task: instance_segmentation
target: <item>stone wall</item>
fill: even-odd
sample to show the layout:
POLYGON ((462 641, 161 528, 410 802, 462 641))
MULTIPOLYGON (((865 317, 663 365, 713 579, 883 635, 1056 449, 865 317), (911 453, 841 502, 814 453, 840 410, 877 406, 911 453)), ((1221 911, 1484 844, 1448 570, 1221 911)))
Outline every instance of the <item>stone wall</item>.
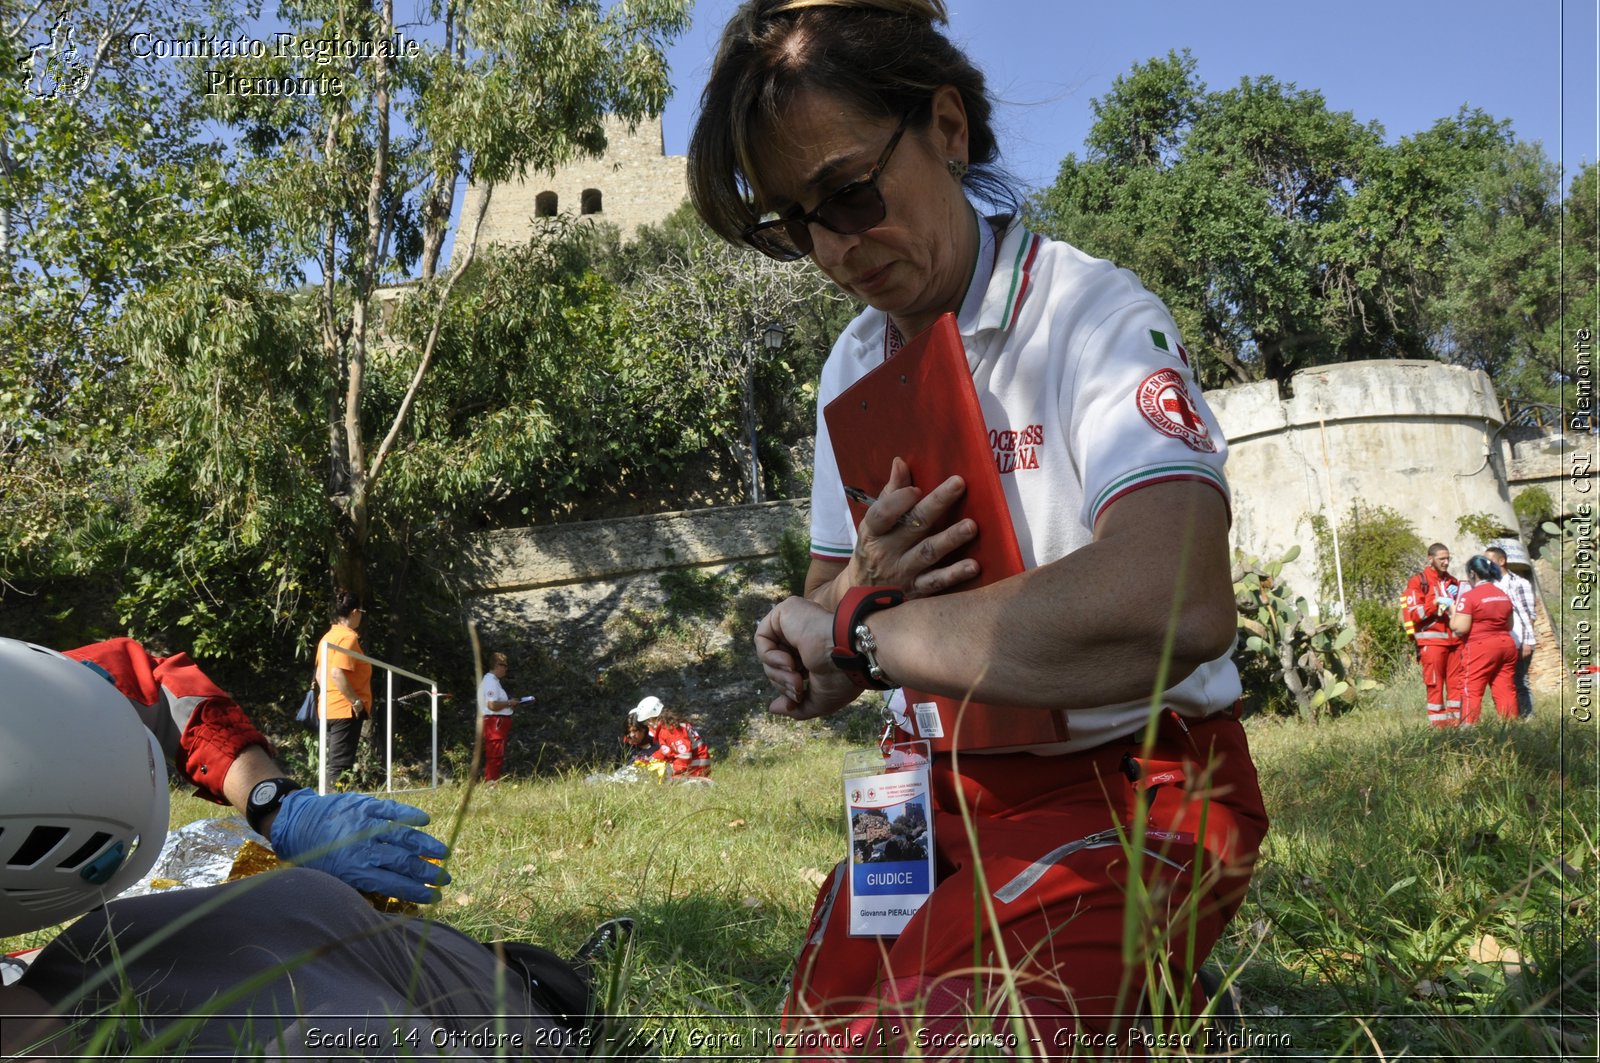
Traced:
POLYGON ((1487 512, 1515 529, 1504 454, 1490 456, 1489 449, 1502 420, 1492 385, 1484 373, 1429 361, 1364 361, 1304 370, 1294 376, 1288 397, 1271 381, 1205 393, 1231 445, 1227 472, 1234 495, 1234 536, 1237 547, 1271 560, 1299 543, 1302 556, 1284 568, 1289 583, 1314 599, 1320 565, 1333 565, 1333 558, 1317 558, 1309 518, 1314 515, 1343 518, 1353 502, 1389 505, 1410 519, 1425 542, 1440 541, 1452 546, 1458 570, 1478 544, 1458 543, 1457 517, 1487 512))
MULTIPOLYGON (((659 222, 683 203, 686 197, 686 156, 666 156, 660 119, 646 120, 631 132, 619 118, 607 117, 604 124, 609 147, 601 159, 578 159, 551 172, 527 174, 523 179, 496 186, 484 219, 479 246, 525 244, 540 216, 559 213, 615 224, 628 239, 640 225, 659 222)), ((464 195, 458 239, 463 239, 481 199, 481 188, 473 184, 464 195)))
POLYGON ((651 608, 660 604, 659 573, 675 569, 714 567, 774 557, 784 529, 804 522, 808 504, 794 499, 766 503, 596 521, 544 525, 486 533, 479 537, 480 595, 473 611, 482 619, 499 625, 598 624, 627 607, 651 608))
MULTIPOLYGON (((1459 516, 1489 513, 1511 529, 1519 526, 1510 501, 1517 490, 1541 484, 1558 500, 1566 462, 1531 442, 1514 449, 1500 437, 1503 419, 1491 382, 1483 372, 1429 361, 1364 361, 1305 370, 1293 376, 1287 398, 1269 381, 1206 393, 1230 444, 1228 474, 1234 497, 1234 545, 1269 561, 1300 544, 1302 555, 1284 568, 1284 577, 1295 590, 1315 602, 1321 571, 1334 565, 1334 557, 1318 556, 1309 517, 1322 514, 1336 526, 1353 502, 1388 505, 1410 520, 1425 542, 1441 541, 1452 548, 1452 572, 1463 579, 1465 561, 1486 544, 1463 540, 1455 526, 1459 516)), ((1562 681, 1562 664, 1546 612, 1538 618, 1539 650, 1529 677, 1536 689, 1552 689, 1562 681)))

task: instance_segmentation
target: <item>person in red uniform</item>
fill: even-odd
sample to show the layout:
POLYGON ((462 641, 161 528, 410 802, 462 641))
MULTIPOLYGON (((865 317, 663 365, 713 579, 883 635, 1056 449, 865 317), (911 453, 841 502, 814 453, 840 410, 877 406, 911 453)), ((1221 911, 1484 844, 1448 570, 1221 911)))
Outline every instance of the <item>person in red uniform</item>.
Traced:
POLYGON ((1450 618, 1461 591, 1459 581, 1448 572, 1451 559, 1449 547, 1437 542, 1428 547, 1428 565, 1410 580, 1405 593, 1402 617, 1412 630, 1418 646, 1420 662, 1427 691, 1427 711, 1429 722, 1438 729, 1457 726, 1461 720, 1463 686, 1461 642, 1451 627, 1450 618))
POLYGON ((668 761, 674 777, 709 777, 710 754, 708 745, 688 721, 670 711, 664 711, 658 720, 654 735, 658 747, 652 756, 653 760, 668 761))
POLYGON ((1000 152, 984 75, 940 28, 949 18, 945 0, 746 0, 725 27, 688 152, 691 202, 717 235, 784 262, 804 258, 866 308, 840 333, 819 379, 806 594, 781 601, 757 626, 754 648, 776 695, 768 711, 798 721, 836 714, 871 686, 933 695, 932 710, 890 694, 894 736, 931 743, 925 786, 931 870, 924 899, 877 916, 909 919, 896 935, 851 933, 870 912, 846 860, 821 885, 783 1011, 801 1057, 966 1056, 975 1026, 988 1036, 1027 1021, 1039 1058, 1124 1037, 1147 984, 1184 987, 1240 906, 1268 823, 1240 714, 1224 437, 1196 384, 1172 314, 1126 270, 1025 229, 1019 196, 995 169, 1000 152), (862 481, 846 470, 868 440, 829 434, 825 410, 946 314, 953 314, 966 364, 930 385, 975 395, 985 423, 967 442, 994 466, 1006 499, 1004 514, 981 509, 943 526, 967 483, 915 458, 926 438, 954 430, 945 417, 883 444, 903 448, 862 481), (1023 570, 979 587, 980 563, 955 551, 1007 531, 1015 535, 1023 570), (964 701, 984 720, 982 740, 958 726, 964 701))
POLYGON ((158 657, 131 638, 116 638, 64 652, 64 656, 87 665, 114 684, 162 747, 180 780, 194 786, 196 796, 237 808, 283 859, 327 872, 358 888, 421 903, 433 903, 449 874, 426 858, 444 859, 449 848, 429 834, 412 828, 428 823, 428 814, 412 806, 359 794, 319 795, 284 775, 270 743, 233 698, 206 675, 186 653, 158 657))
POLYGON ((1504 719, 1517 719, 1519 715, 1514 680, 1518 649, 1513 633, 1515 607, 1510 598, 1495 582, 1501 577, 1498 565, 1481 555, 1474 555, 1466 565, 1471 587, 1460 599, 1450 620, 1452 631, 1464 639, 1463 656, 1464 690, 1460 726, 1475 726, 1479 721, 1483 696, 1486 689, 1492 693, 1497 713, 1504 719))

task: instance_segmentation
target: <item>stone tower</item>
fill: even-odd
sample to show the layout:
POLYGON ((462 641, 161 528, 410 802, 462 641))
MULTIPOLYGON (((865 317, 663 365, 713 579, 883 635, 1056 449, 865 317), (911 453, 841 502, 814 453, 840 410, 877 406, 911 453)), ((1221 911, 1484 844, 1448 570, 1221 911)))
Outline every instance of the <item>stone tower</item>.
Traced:
MULTIPOLYGON (((528 173, 522 180, 497 186, 483 223, 479 246, 521 244, 529 238, 538 219, 565 214, 615 224, 627 240, 641 225, 660 222, 686 199, 686 156, 666 156, 660 118, 646 119, 631 133, 623 120, 609 116, 604 120, 608 146, 603 158, 580 158, 552 172, 528 173)), ((475 214, 482 189, 473 184, 465 194, 461 215, 464 224, 475 214)))

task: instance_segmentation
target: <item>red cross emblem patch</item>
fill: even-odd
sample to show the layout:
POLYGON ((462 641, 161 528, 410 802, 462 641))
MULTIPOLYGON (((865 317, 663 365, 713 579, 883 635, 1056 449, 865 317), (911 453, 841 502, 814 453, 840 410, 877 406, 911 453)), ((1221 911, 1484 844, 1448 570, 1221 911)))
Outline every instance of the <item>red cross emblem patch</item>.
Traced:
POLYGON ((1181 440, 1192 449, 1201 452, 1214 452, 1218 449, 1187 391, 1183 378, 1175 369, 1161 369, 1144 378, 1137 391, 1137 400, 1140 411, 1149 423, 1162 433, 1181 440))

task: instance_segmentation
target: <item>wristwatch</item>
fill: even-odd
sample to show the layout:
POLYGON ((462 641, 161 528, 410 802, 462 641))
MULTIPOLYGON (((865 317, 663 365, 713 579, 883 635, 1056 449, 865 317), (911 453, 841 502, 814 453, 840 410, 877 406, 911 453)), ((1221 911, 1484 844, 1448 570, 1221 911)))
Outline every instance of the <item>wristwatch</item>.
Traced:
POLYGON ((258 782, 250 791, 245 812, 246 819, 252 830, 264 837, 268 836, 262 827, 263 821, 280 807, 284 799, 292 792, 302 788, 299 784, 289 778, 279 777, 258 782))
POLYGON ((830 655, 833 663, 853 681, 862 687, 884 690, 896 685, 888 679, 876 658, 876 642, 865 621, 871 613, 895 606, 904 601, 905 595, 896 587, 858 587, 848 590, 840 601, 834 615, 833 642, 830 655))

